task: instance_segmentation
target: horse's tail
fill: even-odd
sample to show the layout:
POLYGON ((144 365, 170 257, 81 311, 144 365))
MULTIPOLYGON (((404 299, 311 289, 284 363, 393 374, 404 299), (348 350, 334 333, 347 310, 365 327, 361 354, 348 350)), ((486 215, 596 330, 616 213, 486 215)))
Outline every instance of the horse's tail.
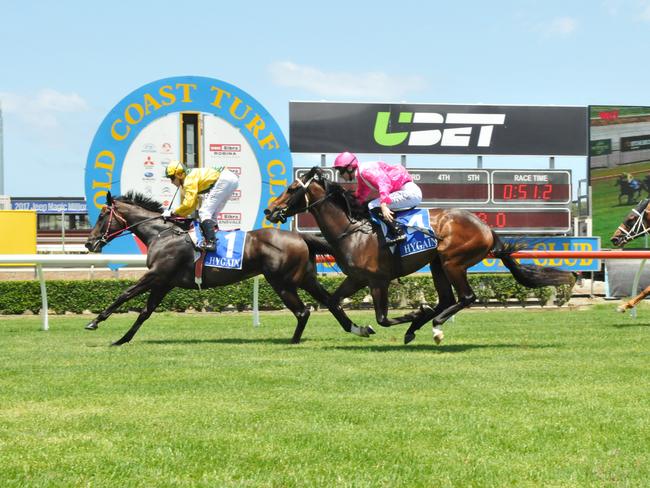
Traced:
POLYGON ((330 255, 334 254, 334 251, 330 244, 323 237, 319 237, 313 234, 301 233, 299 235, 301 236, 307 245, 309 250, 310 256, 313 260, 316 254, 326 255, 330 255))
POLYGON ((491 231, 495 242, 491 252, 495 257, 500 258, 504 264, 509 270, 518 283, 529 288, 537 288, 546 286, 573 285, 575 282, 575 275, 570 272, 551 267, 528 265, 519 264, 515 259, 511 257, 511 254, 520 250, 526 245, 524 243, 515 241, 504 243, 494 231, 491 231))

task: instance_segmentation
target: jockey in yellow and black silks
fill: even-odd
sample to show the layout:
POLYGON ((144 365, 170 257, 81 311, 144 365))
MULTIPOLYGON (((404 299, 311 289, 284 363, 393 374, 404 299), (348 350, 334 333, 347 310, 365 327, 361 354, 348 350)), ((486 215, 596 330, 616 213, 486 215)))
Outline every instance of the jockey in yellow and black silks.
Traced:
POLYGON ((174 214, 186 217, 195 210, 198 204, 200 194, 206 194, 198 211, 201 228, 204 234, 204 243, 206 251, 214 251, 216 247, 215 230, 218 229, 217 216, 223 209, 233 192, 237 189, 239 181, 237 175, 225 168, 196 168, 189 171, 178 161, 172 161, 166 168, 165 175, 170 178, 173 184, 178 187, 182 186, 181 203, 173 212, 166 210, 162 215, 166 217, 174 214))

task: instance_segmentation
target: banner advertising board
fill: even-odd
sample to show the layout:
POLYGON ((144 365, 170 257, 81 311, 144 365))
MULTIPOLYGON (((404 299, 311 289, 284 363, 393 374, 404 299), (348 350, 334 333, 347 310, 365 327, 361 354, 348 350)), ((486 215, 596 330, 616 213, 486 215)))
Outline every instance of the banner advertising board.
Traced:
POLYGON ((290 138, 292 151, 302 153, 337 153, 344 150, 362 153, 492 155, 587 156, 587 107, 549 106, 444 105, 424 104, 307 102, 290 102, 290 138))
MULTIPOLYGON (((114 107, 101 124, 90 147, 86 167, 85 189, 90 221, 95 222, 110 190, 114 197, 133 189, 168 206, 176 190, 163 173, 170 160, 180 159, 180 140, 188 134, 182 131, 181 114, 195 114, 199 129, 199 142, 204 149, 205 158, 197 160, 205 166, 210 165, 226 166, 240 176, 240 187, 217 220, 227 228, 239 227, 245 230, 263 227, 277 227, 288 228, 288 224, 272 224, 265 219, 263 211, 273 199, 283 191, 292 175, 292 160, 288 145, 280 128, 267 110, 248 93, 223 81, 205 77, 186 76, 162 79, 148 84, 130 93, 114 107)), ((146 251, 132 236, 114 240, 104 249, 111 253, 141 253, 146 251)))

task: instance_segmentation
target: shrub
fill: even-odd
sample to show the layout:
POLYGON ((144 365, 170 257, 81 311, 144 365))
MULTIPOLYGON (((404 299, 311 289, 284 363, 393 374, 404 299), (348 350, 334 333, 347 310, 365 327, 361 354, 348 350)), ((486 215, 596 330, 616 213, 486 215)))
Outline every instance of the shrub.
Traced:
MULTIPOLYGON (((134 280, 54 280, 46 282, 49 308, 52 312, 59 313, 71 312, 80 313, 87 310, 97 314, 108 307, 121 293, 134 284, 134 280)), ((190 309, 212 311, 221 311, 230 306, 240 311, 252 307, 253 280, 249 279, 232 285, 202 290, 173 289, 158 307, 157 311, 184 311, 190 309)), ((480 303, 487 305, 492 299, 505 304, 508 299, 515 298, 521 303, 525 303, 532 291, 519 285, 510 275, 494 274, 490 275, 469 275, 469 281, 480 303)), ((0 314, 21 314, 27 311, 38 313, 41 307, 40 284, 36 281, 0 281, 0 314)), ((434 305, 438 298, 431 276, 422 274, 402 278, 391 283, 389 290, 389 302, 392 308, 401 303, 409 308, 417 308, 422 301, 434 305)), ((276 310, 284 308, 282 300, 265 280, 260 280, 258 307, 262 310, 276 310)), ((139 311, 144 307, 148 294, 144 294, 127 302, 118 308, 118 312, 139 311)), ((329 292, 333 292, 344 280, 344 276, 323 276, 318 279, 329 292)), ((360 308, 364 306, 363 300, 370 291, 364 287, 351 297, 346 306, 350 308, 360 308)), ((556 305, 561 306, 571 298, 572 286, 565 285, 556 288, 556 305)), ((550 299, 553 288, 547 287, 533 290, 533 294, 544 306, 550 299)), ((306 304, 318 305, 308 293, 300 290, 299 295, 306 304)))

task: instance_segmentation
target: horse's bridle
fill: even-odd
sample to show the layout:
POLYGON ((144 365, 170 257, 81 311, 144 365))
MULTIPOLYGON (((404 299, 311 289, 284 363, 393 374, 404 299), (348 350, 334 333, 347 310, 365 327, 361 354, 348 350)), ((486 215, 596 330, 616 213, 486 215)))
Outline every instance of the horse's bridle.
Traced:
POLYGON ((299 177, 297 180, 302 187, 302 195, 296 197, 296 194, 292 195, 286 207, 278 210, 278 217, 282 222, 286 222, 287 218, 287 210, 294 205, 294 201, 297 201, 298 198, 305 198, 305 204, 304 208, 301 208, 294 211, 294 215, 305 212, 318 205, 330 197, 332 193, 326 192, 325 196, 324 196, 310 204, 307 190, 311 183, 315 180, 318 175, 315 172, 305 183, 299 177))
POLYGON ((639 210, 639 207, 632 209, 632 213, 636 214, 637 218, 632 226, 628 228, 625 224, 621 224, 617 229, 623 234, 620 245, 622 246, 634 239, 642 235, 644 235, 650 232, 650 227, 646 226, 643 216, 644 212, 646 211, 647 203, 643 209, 639 210))
POLYGON ((123 235, 123 233, 128 231, 132 233, 132 229, 146 222, 157 219, 162 218, 162 215, 148 218, 131 225, 120 215, 114 205, 112 204, 104 207, 110 210, 110 213, 105 230, 98 241, 102 247, 115 238, 123 235), (125 227, 112 232, 110 230, 113 219, 122 223, 125 227))
POLYGON ((101 236, 98 241, 102 246, 107 244, 111 240, 118 236, 124 232, 129 228, 128 223, 117 211, 113 205, 107 205, 104 207, 110 211, 105 230, 101 236), (125 226, 117 231, 111 232, 110 230, 113 219, 121 223, 125 226))

